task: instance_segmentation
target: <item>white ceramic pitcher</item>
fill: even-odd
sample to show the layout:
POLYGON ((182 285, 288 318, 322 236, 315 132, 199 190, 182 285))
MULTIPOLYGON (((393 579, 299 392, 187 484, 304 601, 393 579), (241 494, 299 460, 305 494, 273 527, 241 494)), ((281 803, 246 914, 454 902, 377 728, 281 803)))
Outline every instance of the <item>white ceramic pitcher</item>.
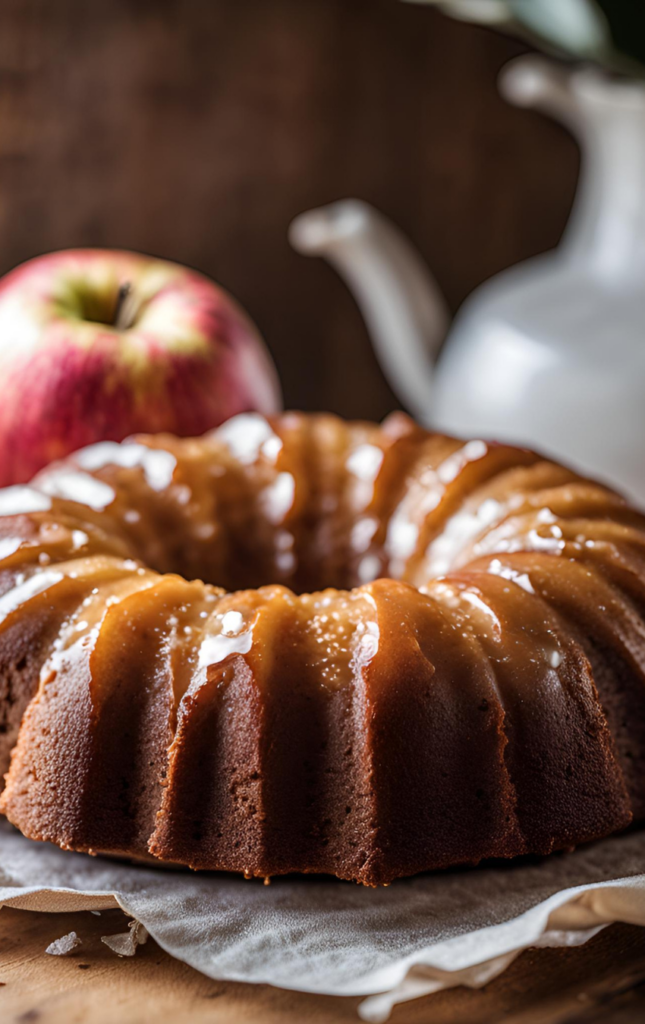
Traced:
POLYGON ((324 255, 346 279, 366 319, 379 360, 396 394, 420 421, 446 432, 511 441, 536 447, 610 482, 645 504, 645 84, 610 78, 593 69, 570 70, 538 56, 524 56, 507 66, 500 77, 503 94, 515 104, 537 107, 561 119, 579 140, 582 151, 582 172, 573 211, 559 248, 510 268, 482 285, 463 305, 449 331, 449 313, 437 285, 417 252, 393 224, 366 203, 348 199, 298 216, 289 230, 292 243, 302 253, 324 255), (436 354, 448 332, 448 339, 437 361, 436 354))

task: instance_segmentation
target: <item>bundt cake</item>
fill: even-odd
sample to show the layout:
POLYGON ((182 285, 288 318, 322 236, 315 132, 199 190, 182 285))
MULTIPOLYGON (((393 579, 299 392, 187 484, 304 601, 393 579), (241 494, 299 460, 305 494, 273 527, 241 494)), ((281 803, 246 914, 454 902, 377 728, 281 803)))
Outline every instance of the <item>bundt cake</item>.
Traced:
POLYGON ((30 485, 0 491, 0 761, 7 778, 0 809, 24 835, 71 849, 265 876, 289 872, 322 872, 372 885, 428 869, 567 848, 620 830, 645 812, 645 518, 609 489, 524 449, 430 434, 399 414, 379 426, 322 415, 287 414, 270 420, 248 413, 197 440, 154 435, 94 445, 41 472, 30 485))

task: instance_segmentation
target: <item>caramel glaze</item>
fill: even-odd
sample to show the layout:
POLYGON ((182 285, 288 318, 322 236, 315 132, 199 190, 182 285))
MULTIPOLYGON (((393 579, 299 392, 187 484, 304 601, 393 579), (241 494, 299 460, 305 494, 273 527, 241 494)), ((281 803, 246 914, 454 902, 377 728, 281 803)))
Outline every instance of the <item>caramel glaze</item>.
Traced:
POLYGON ((374 886, 418 871, 526 853, 543 854, 610 834, 645 814, 645 519, 610 490, 523 449, 428 434, 399 414, 381 426, 292 413, 271 420, 249 413, 198 440, 159 436, 93 446, 41 473, 29 487, 0 491, 0 769, 8 774, 0 808, 25 835, 69 848, 266 876, 286 872, 325 872, 374 886))

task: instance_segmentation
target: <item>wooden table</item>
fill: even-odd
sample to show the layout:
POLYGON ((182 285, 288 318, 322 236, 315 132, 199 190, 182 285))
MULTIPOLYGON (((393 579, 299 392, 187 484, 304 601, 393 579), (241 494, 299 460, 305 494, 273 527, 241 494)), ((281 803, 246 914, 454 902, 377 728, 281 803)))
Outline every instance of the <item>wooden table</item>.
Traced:
MULTIPOLYGON (((272 988, 212 981, 166 954, 151 940, 132 958, 119 958, 99 940, 101 936, 125 931, 127 920, 121 911, 44 914, 5 908, 0 911, 0 1021, 4 1024, 182 1024, 250 1022, 254 1024, 329 1024, 346 1021, 357 1022, 356 1008, 360 1000, 304 995, 272 988), (84 942, 79 954, 71 958, 45 955, 47 944, 74 929, 84 942)), ((645 928, 614 924, 582 947, 563 950, 528 950, 506 972, 482 990, 455 989, 398 1006, 391 1017, 392 1024, 566 1024, 628 1024, 645 1019, 645 928)))

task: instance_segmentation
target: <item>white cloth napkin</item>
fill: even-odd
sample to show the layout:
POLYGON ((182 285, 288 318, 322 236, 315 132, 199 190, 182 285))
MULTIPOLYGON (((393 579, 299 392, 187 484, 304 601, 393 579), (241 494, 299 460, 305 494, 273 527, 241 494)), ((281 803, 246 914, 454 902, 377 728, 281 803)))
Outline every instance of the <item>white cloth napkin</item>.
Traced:
POLYGON ((137 919, 166 951, 212 978, 258 983, 314 993, 367 996, 358 1009, 364 1021, 385 1021, 395 1003, 458 984, 479 987, 505 969, 524 947, 539 945, 575 945, 586 941, 607 924, 617 921, 645 924, 645 831, 633 832, 584 847, 571 854, 557 854, 539 861, 523 861, 422 875, 374 890, 326 878, 277 878, 268 886, 236 876, 155 869, 61 851, 53 846, 28 841, 4 822, 0 824, 0 905, 47 911, 97 909, 118 906, 137 919))

